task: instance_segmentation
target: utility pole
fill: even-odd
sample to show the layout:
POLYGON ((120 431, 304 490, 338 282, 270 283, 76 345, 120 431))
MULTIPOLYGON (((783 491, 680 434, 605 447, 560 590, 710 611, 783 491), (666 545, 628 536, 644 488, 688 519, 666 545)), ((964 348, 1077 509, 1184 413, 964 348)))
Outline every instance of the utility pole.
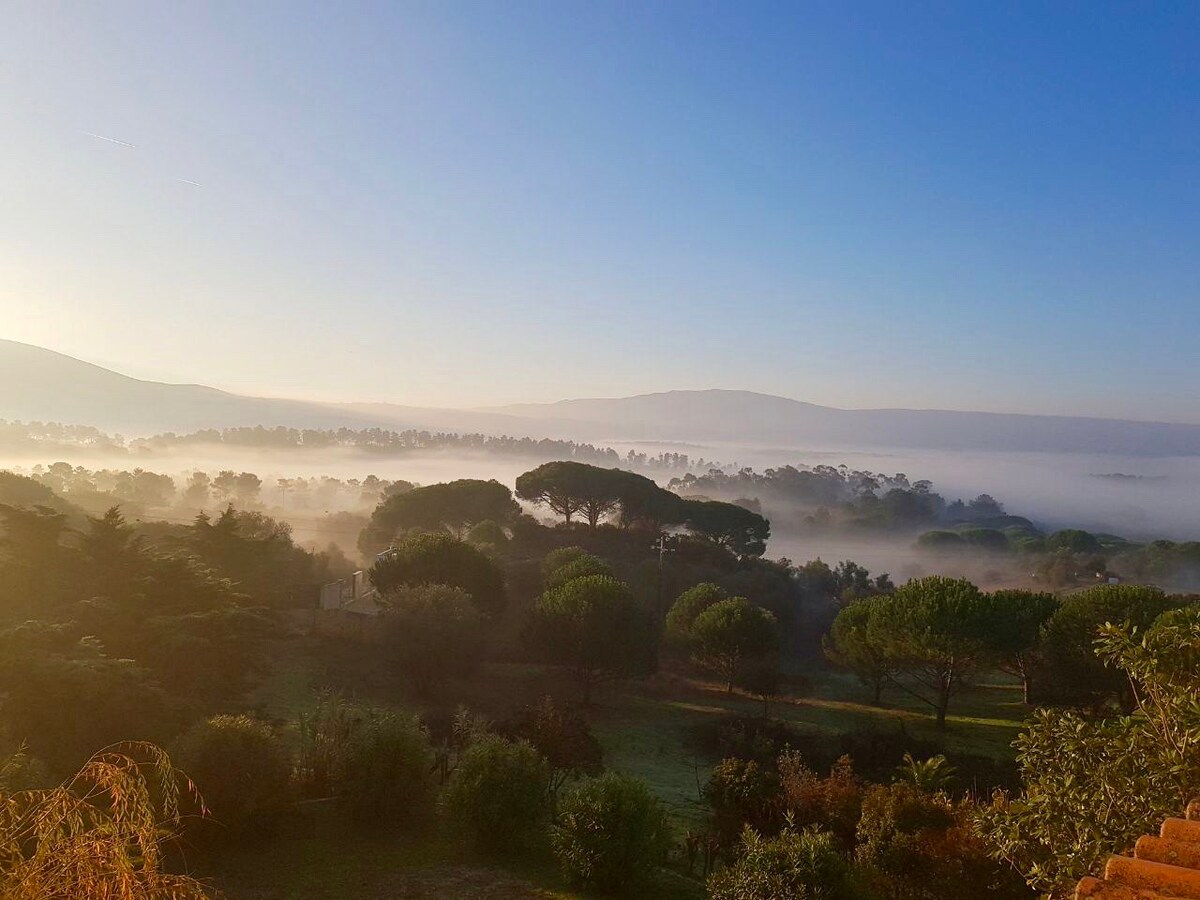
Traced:
POLYGON ((664 570, 665 554, 674 550, 667 545, 667 533, 660 533, 658 540, 652 549, 658 549, 658 573, 657 596, 657 606, 658 620, 660 625, 664 618, 664 570))

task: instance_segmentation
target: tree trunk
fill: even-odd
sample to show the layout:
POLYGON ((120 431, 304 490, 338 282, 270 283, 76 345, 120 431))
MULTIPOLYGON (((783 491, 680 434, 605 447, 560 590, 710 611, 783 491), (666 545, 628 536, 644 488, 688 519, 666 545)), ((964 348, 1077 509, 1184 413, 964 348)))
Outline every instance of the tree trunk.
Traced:
POLYGON ((952 663, 950 668, 941 674, 938 685, 938 693, 936 711, 936 725, 939 730, 945 730, 947 712, 954 684, 954 668, 952 663))
POLYGON ((878 706, 882 706, 882 692, 884 684, 883 679, 879 679, 874 682, 873 689, 873 705, 878 706))

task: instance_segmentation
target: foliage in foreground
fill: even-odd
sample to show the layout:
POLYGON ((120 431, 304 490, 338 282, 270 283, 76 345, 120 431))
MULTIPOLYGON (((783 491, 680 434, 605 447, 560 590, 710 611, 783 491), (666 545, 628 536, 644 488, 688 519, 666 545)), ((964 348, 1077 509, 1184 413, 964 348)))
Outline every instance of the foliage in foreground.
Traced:
POLYGON ((94 755, 77 774, 53 790, 21 792, 0 797, 0 895, 9 900, 45 900, 49 898, 87 898, 91 900, 207 900, 217 895, 189 876, 168 874, 161 870, 163 844, 177 834, 181 818, 179 788, 181 779, 164 752, 151 744, 115 745, 94 755))
POLYGON ((790 827, 786 828, 774 838, 764 838, 748 826, 743 835, 741 856, 735 864, 714 874, 708 881, 709 900, 775 900, 786 897, 795 900, 849 900, 853 896, 847 882, 849 865, 838 849, 835 838, 830 833, 813 830, 797 831, 790 827))
POLYGON ((1081 876, 1098 871, 1109 854, 1126 852, 1140 835, 1154 832, 1165 817, 1178 815, 1190 797, 1200 791, 1200 609, 1169 612, 1143 634, 1123 626, 1105 625, 1097 645, 1097 655, 1108 665, 1125 671, 1139 715, 1105 720, 1088 719, 1076 713, 1049 709, 1039 710, 1016 744, 1024 786, 1023 794, 1013 797, 998 793, 980 815, 981 830, 994 847, 996 856, 1010 862, 1036 890, 1058 895, 1081 876))
POLYGON ((860 890, 879 900, 958 900, 973 897, 1020 900, 1030 895, 1021 879, 991 858, 988 844, 978 835, 971 817, 973 807, 969 800, 958 804, 941 791, 930 791, 905 781, 886 786, 876 785, 868 788, 863 797, 862 815, 857 828, 855 858, 860 890))
POLYGON ((569 792, 562 802, 557 823, 551 831, 551 842, 555 856, 567 877, 576 882, 605 890, 622 889, 647 882, 666 856, 671 843, 669 823, 661 803, 645 783, 635 777, 609 773, 583 781, 569 792))

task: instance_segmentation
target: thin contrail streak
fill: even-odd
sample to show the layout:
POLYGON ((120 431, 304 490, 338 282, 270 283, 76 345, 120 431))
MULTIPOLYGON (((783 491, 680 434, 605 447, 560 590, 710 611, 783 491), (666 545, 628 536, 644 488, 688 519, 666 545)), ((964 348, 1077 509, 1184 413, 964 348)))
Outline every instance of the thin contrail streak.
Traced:
POLYGON ((197 187, 203 186, 200 183, 186 179, 180 178, 176 178, 176 180, 185 184, 197 187))
POLYGON ((85 135, 108 142, 130 148, 136 148, 136 145, 125 141, 102 135, 89 132, 84 132, 85 135))

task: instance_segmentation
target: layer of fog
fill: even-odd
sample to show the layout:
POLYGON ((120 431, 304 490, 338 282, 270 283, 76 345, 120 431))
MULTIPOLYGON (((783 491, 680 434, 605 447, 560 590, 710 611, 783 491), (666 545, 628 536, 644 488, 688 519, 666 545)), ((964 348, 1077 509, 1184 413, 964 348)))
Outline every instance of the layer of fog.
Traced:
MULTIPOLYGON (((760 469, 784 465, 838 465, 890 474, 903 471, 911 479, 929 479, 948 501, 988 493, 1003 503, 1010 514, 1025 516, 1047 531, 1072 526, 1144 540, 1162 537, 1179 540, 1200 539, 1200 458, 1133 458, 1098 455, 1003 453, 983 454, 898 450, 886 453, 848 449, 717 444, 612 444, 623 455, 630 449, 654 455, 666 450, 760 469), (1124 478, 1098 477, 1120 473, 1124 478)), ((214 446, 152 455, 134 454, 117 458, 74 451, 65 462, 89 468, 146 469, 174 476, 181 490, 189 472, 199 469, 213 475, 224 469, 253 472, 262 477, 266 504, 270 505, 276 479, 327 476, 360 480, 370 475, 425 484, 465 477, 494 478, 508 485, 539 460, 483 453, 466 455, 436 452, 379 457, 352 450, 290 451, 257 451, 241 447, 214 446)), ((910 537, 870 541, 835 534, 799 537, 777 527, 767 553, 800 561, 820 556, 828 561, 851 557, 877 570, 904 573, 919 565, 910 537)), ((24 457, 0 460, 3 467, 30 470, 34 465, 48 465, 58 459, 24 457)), ((350 509, 350 503, 339 508, 306 510, 297 520, 350 509)), ((662 472, 654 475, 663 483, 676 473, 662 472)), ((347 534, 339 543, 352 544, 347 534)))

